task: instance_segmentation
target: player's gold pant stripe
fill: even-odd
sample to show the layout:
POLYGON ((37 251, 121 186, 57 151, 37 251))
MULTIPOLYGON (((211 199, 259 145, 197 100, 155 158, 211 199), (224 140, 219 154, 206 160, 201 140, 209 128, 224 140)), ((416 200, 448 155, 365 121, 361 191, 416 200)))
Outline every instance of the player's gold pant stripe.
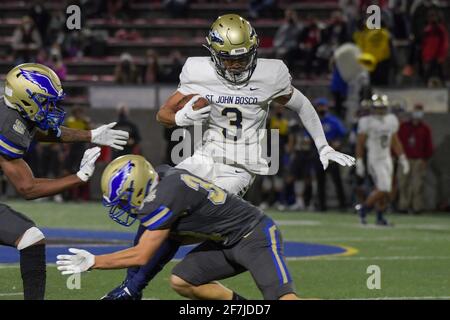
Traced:
POLYGON ((269 231, 271 239, 271 248, 277 263, 282 276, 283 282, 283 284, 288 282, 287 274, 281 259, 278 253, 277 247, 277 240, 275 234, 276 229, 276 225, 273 225, 273 226, 269 228, 269 231))
POLYGON ((13 147, 0 140, 0 146, 9 151, 15 154, 20 155, 24 154, 24 151, 13 147))
POLYGON ((148 227, 147 226, 151 225, 156 222, 163 217, 170 211, 169 208, 166 208, 162 210, 162 211, 152 218, 141 225, 148 227))

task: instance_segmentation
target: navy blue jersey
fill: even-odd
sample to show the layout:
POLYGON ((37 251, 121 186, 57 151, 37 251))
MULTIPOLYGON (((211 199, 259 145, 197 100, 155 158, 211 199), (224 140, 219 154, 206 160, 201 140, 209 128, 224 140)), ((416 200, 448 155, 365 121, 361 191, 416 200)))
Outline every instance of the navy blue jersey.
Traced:
POLYGON ((243 200, 239 197, 228 193, 222 189, 184 170, 163 166, 156 169, 160 177, 159 183, 147 198, 145 203, 138 215, 142 225, 149 230, 170 229, 172 233, 183 236, 191 236, 206 239, 210 239, 226 245, 234 244, 251 231, 264 216, 260 209, 243 200))

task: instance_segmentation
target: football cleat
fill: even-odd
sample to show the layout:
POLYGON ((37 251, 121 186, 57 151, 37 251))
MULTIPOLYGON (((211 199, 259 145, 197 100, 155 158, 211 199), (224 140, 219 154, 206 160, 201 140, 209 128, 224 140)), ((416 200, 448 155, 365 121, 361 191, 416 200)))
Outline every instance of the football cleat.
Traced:
POLYGON ((134 293, 130 291, 127 287, 127 280, 124 281, 124 282, 117 287, 112 290, 107 294, 100 299, 103 300, 142 300, 142 296, 143 296, 142 292, 134 293))

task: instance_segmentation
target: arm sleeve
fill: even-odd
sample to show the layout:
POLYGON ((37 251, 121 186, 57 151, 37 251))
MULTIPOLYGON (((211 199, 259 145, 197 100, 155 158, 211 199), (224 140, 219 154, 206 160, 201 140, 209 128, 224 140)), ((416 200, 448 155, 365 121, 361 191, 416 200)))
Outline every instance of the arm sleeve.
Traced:
POLYGON ((298 113, 299 116, 304 126, 312 138, 319 152, 324 147, 329 145, 326 139, 320 119, 317 113, 308 98, 305 97, 300 91, 293 87, 293 91, 291 99, 286 103, 286 107, 287 107, 298 113))

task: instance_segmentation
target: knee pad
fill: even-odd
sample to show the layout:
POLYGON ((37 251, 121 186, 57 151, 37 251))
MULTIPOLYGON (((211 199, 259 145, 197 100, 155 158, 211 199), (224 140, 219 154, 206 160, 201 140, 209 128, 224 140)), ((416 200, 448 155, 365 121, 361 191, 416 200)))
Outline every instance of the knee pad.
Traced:
POLYGON ((34 244, 44 239, 45 239, 45 237, 43 233, 36 227, 32 227, 27 230, 26 230, 18 244, 17 247, 18 250, 22 250, 33 245, 34 244))

